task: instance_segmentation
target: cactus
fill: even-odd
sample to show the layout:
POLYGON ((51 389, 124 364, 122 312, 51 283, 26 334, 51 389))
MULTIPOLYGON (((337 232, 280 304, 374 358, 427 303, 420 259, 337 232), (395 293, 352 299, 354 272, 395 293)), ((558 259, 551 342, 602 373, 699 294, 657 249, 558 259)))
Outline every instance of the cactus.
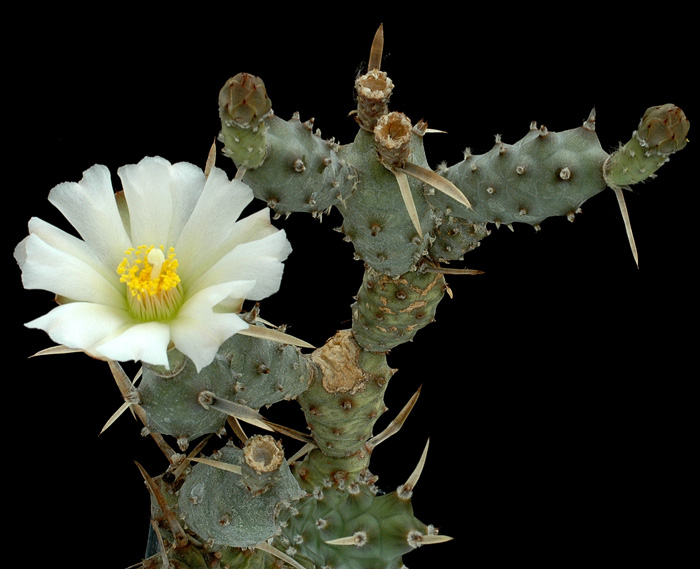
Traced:
MULTIPOLYGON (((169 348, 167 365, 140 361, 133 378, 119 362, 109 359, 109 368, 125 402, 110 429, 122 422, 130 409, 169 461, 158 474, 138 464, 150 497, 151 528, 145 555, 134 563, 141 569, 272 569, 276 568, 395 569, 409 565, 416 549, 462 539, 439 532, 440 511, 429 521, 415 508, 413 490, 432 458, 425 438, 410 448, 423 450, 421 457, 395 466, 406 471, 403 484, 388 489, 373 466, 384 450, 375 448, 416 418, 412 412, 421 395, 466 365, 452 357, 435 364, 435 371, 397 414, 384 402, 398 375, 412 371, 391 368, 394 353, 426 341, 442 306, 453 296, 448 280, 482 272, 460 264, 501 226, 525 224, 545 233, 548 218, 574 219, 587 201, 610 187, 617 195, 635 257, 636 250, 621 190, 653 177, 672 154, 686 147, 689 123, 683 112, 672 104, 649 108, 628 143, 608 154, 597 136, 594 111, 577 127, 557 132, 533 123, 520 140, 510 144, 497 135, 494 147, 481 155, 465 151, 463 161, 431 168, 427 154, 433 129, 392 108, 392 95, 399 87, 382 68, 383 30, 381 26, 372 44, 367 68, 354 83, 356 135, 346 145, 324 138, 313 123, 294 112, 287 120, 274 113, 277 93, 269 92, 262 78, 243 72, 232 76, 219 91, 218 156, 208 162, 206 172, 228 166, 283 227, 289 216, 339 219, 337 229, 363 272, 345 324, 316 348, 262 318, 259 304, 267 310, 267 298, 251 309, 234 308, 248 327, 223 340, 212 362, 201 369, 176 347, 169 348), (284 402, 299 408, 303 427, 283 425, 267 417, 284 402)), ((475 338, 486 334, 477 320, 459 332, 459 342, 466 352, 475 338)), ((329 281, 310 277, 305 285, 317 296, 329 281)), ((308 307, 309 317, 323 316, 322 302, 308 307)), ((64 346, 42 352, 80 351, 80 347, 64 346)), ((23 268, 26 254, 20 247, 15 255, 23 268)), ((312 256, 315 272, 325 262, 312 256)), ((427 427, 432 438, 444 435, 427 427)))

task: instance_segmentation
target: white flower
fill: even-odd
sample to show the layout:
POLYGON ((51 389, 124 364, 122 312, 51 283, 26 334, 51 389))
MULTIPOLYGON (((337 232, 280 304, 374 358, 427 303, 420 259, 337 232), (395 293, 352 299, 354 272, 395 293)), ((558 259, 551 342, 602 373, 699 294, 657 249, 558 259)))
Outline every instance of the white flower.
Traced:
POLYGON ((284 261, 292 250, 284 232, 271 225, 267 208, 240 220, 241 211, 254 199, 250 187, 237 180, 230 180, 223 171, 214 167, 206 178, 202 170, 189 163, 172 164, 161 158, 145 158, 139 163, 118 169, 124 192, 114 193, 108 168, 97 165, 85 171, 82 181, 59 184, 49 193, 49 200, 75 228, 82 240, 36 217, 29 221, 29 234, 14 250, 26 289, 44 289, 57 295, 58 307, 25 325, 45 330, 55 342, 102 359, 139 361, 167 366, 167 349, 172 345, 187 356, 201 369, 212 361, 220 345, 229 337, 249 326, 237 313, 245 299, 260 300, 276 292, 280 285, 284 261))

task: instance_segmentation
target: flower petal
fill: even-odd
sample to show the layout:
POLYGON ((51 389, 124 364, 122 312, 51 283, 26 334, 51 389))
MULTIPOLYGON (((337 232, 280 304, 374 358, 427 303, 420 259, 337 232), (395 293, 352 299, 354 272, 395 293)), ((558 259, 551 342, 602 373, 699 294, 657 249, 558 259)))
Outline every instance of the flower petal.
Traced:
POLYGON ((69 347, 83 350, 95 357, 104 357, 94 348, 107 339, 119 334, 125 329, 133 325, 133 321, 127 311, 104 305, 84 302, 75 302, 58 306, 46 314, 27 323, 26 327, 42 329, 57 343, 69 347))
POLYGON ((255 281, 241 281, 233 283, 227 283, 202 290, 187 300, 180 310, 176 319, 170 323, 173 342, 178 349, 193 361, 199 371, 213 360, 220 346, 224 341, 237 332, 248 327, 247 323, 236 314, 219 312, 214 309, 218 304, 228 298, 236 297, 242 299, 247 297, 248 293, 255 285, 255 281))
POLYGON ((200 199, 206 179, 202 170, 194 165, 184 162, 173 164, 160 157, 146 157, 137 164, 123 166, 117 172, 122 181, 129 214, 129 222, 132 241, 134 245, 162 245, 169 246, 173 244, 200 199))
POLYGON ((88 264, 84 259, 69 252, 63 251, 42 240, 37 234, 30 234, 21 244, 22 253, 16 255, 21 264, 23 286, 28 289, 43 289, 72 300, 90 302, 120 308, 125 308, 125 296, 116 288, 114 280, 108 280, 92 263, 88 264))
POLYGON ((284 267, 283 262, 292 250, 284 231, 277 231, 254 241, 242 243, 224 255, 190 287, 189 292, 195 292, 224 282, 247 280, 254 280, 256 284, 248 293, 245 298, 252 300, 260 300, 274 294, 279 288, 284 267))
POLYGON ((193 279, 207 269, 222 253, 222 249, 229 250, 225 245, 237 228, 239 216, 243 210, 253 199, 252 190, 245 184, 237 180, 229 180, 226 174, 218 168, 213 168, 210 172, 200 198, 186 223, 182 229, 175 244, 175 248, 182 270, 181 276, 185 281, 193 279))
POLYGON ((97 165, 85 171, 80 182, 68 182, 60 184, 53 188, 49 194, 49 201, 64 215, 94 252, 96 258, 103 264, 116 267, 123 257, 123 253, 131 244, 121 219, 116 203, 109 170, 105 166, 97 165))
POLYGON ((145 362, 154 365, 168 366, 167 350, 170 342, 170 329, 167 323, 154 321, 135 324, 125 329, 122 333, 95 347, 95 351, 105 357, 113 360, 122 361, 132 360, 145 362))
POLYGON ((95 271, 100 274, 121 293, 123 286, 119 281, 119 275, 117 274, 116 267, 107 266, 98 259, 93 249, 91 249, 87 243, 76 237, 39 218, 31 218, 28 225, 30 234, 34 234, 49 246, 74 257, 80 260, 95 271))

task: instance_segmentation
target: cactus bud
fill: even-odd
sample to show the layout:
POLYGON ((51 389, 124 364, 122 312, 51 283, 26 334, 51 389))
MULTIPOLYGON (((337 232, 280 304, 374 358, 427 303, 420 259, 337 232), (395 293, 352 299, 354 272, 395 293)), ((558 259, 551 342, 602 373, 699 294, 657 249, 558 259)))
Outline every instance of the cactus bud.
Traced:
POLYGON ((239 73, 227 81, 219 93, 219 108, 222 121, 231 121, 239 126, 250 127, 260 122, 271 109, 271 103, 262 80, 255 76, 245 73, 239 73))
POLYGON ((630 141, 609 157, 604 169, 605 182, 611 187, 621 187, 639 182, 652 177, 657 169, 666 162, 672 153, 682 149, 688 143, 686 138, 689 128, 689 122, 681 109, 671 104, 667 104, 648 108, 630 141))
POLYGON ((651 151, 655 150, 661 154, 670 154, 682 149, 686 145, 689 128, 689 122, 681 109, 672 104, 660 105, 662 106, 651 107, 646 111, 637 130, 637 136, 644 147, 651 151))
POLYGON ((247 169, 258 168, 263 162, 267 153, 266 132, 267 128, 264 119, 270 114, 271 106, 264 84, 260 78, 246 73, 239 73, 227 81, 220 91, 219 96, 219 113, 222 127, 219 139, 224 143, 223 153, 231 158, 238 168, 247 169))

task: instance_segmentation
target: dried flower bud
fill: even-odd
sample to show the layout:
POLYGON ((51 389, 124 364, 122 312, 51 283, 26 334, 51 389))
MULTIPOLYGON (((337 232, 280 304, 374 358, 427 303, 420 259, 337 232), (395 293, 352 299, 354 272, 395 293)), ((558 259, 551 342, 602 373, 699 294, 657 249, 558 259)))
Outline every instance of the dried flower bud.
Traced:
POLYGON ((644 147, 651 151, 655 150, 662 154, 670 154, 682 149, 686 145, 689 128, 689 122, 681 109, 672 104, 667 104, 650 108, 645 113, 637 130, 637 136, 644 147))
POLYGON ((226 121, 231 121, 237 125, 243 127, 253 126, 262 120, 271 110, 271 103, 262 80, 255 76, 245 73, 239 73, 228 80, 219 93, 219 105, 221 120, 226 121))

